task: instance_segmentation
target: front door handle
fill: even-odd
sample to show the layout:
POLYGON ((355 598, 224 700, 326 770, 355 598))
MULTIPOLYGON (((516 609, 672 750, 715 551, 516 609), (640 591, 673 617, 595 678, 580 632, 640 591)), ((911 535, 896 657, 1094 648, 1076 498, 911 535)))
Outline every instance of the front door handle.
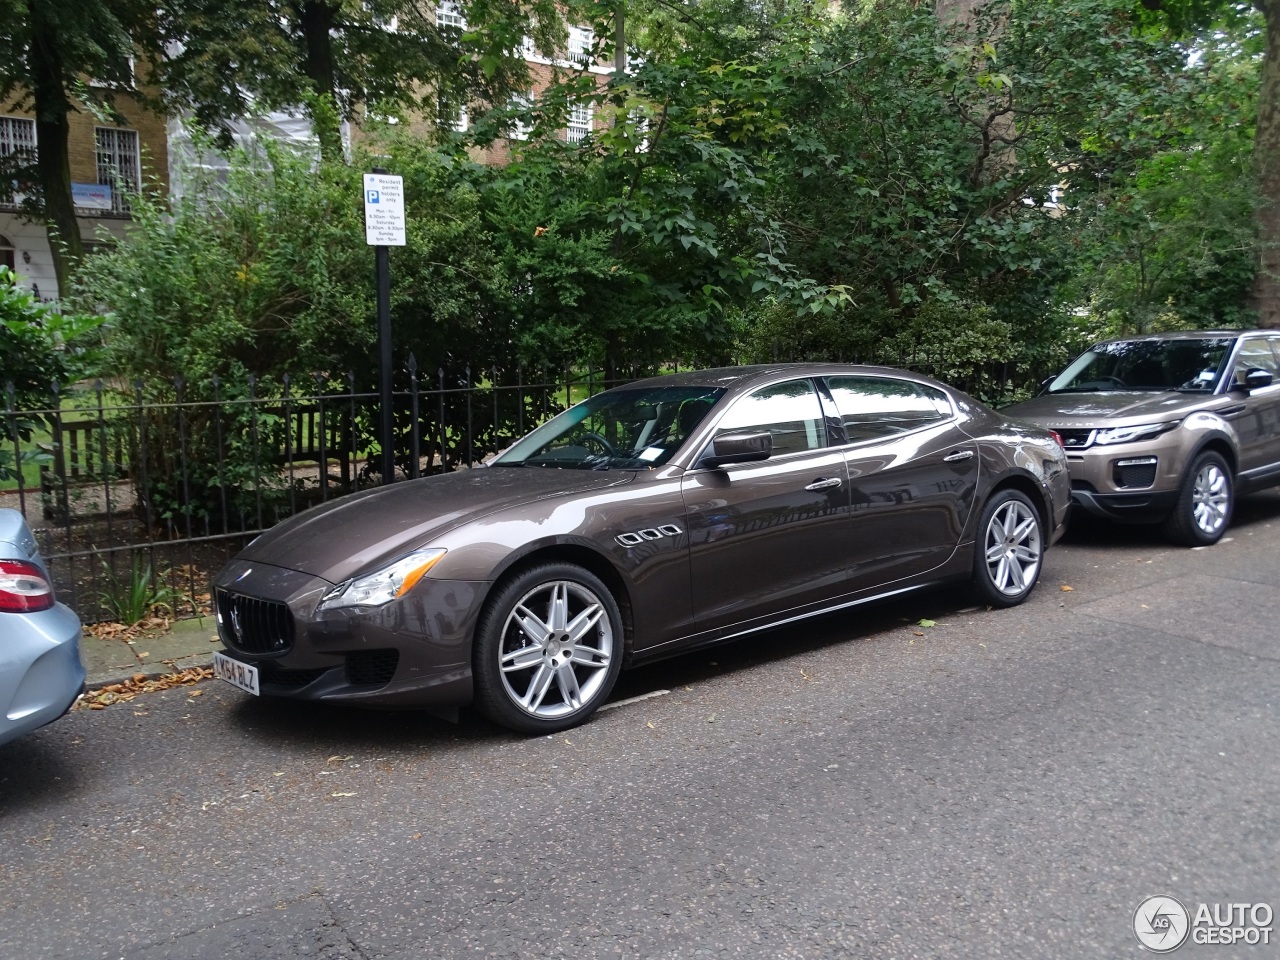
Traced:
POLYGON ((972 458, 974 454, 971 450, 960 450, 952 453, 943 458, 943 462, 957 462, 966 460, 972 458))
POLYGON ((838 478, 819 478, 805 487, 805 491, 816 491, 839 487, 843 481, 838 478))

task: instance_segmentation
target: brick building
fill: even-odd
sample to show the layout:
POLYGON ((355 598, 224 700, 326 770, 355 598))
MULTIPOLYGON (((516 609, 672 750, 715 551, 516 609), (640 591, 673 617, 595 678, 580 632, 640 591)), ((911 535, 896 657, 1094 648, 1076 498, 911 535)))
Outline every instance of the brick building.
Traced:
MULTIPOLYGON (((164 118, 146 109, 133 96, 115 95, 116 118, 103 122, 79 102, 69 118, 69 160, 72 188, 81 236, 90 250, 103 233, 121 237, 131 217, 125 192, 143 187, 164 191, 168 188, 168 150, 164 118)), ((58 292, 47 233, 43 221, 31 222, 20 215, 20 195, 7 203, 0 199, 0 263, 10 266, 19 276, 21 284, 45 299, 56 299, 58 292)), ((33 114, 20 95, 0 103, 0 156, 38 151, 33 114)))

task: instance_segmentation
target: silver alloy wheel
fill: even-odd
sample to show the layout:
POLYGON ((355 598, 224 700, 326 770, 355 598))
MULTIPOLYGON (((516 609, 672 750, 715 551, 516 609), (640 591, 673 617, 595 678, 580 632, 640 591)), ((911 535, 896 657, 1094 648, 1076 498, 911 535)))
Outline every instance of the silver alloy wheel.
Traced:
POLYGON ((1214 536, 1226 523, 1230 502, 1230 491, 1228 478, 1217 463, 1209 462, 1204 464, 1194 479, 1192 493, 1192 511, 1195 524, 1206 536, 1214 536))
POLYGON ((571 714, 593 699, 607 679, 614 646, 613 629, 604 605, 593 591, 574 581, 558 580, 541 583, 519 599, 504 623, 499 650, 499 669, 505 689, 513 704, 528 715, 542 719, 555 719, 571 714))
POLYGON ((985 538, 985 558, 991 583, 1001 594, 1014 597, 1027 590, 1035 582, 1043 553, 1039 523, 1033 509, 1019 500, 1011 499, 1000 505, 993 513, 987 527, 985 538))

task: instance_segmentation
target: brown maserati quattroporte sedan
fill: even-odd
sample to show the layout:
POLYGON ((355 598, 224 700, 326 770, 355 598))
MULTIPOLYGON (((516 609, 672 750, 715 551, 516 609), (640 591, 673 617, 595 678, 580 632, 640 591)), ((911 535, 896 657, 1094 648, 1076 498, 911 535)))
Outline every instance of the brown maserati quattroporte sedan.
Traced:
POLYGON ((216 656, 217 675, 256 695, 452 712, 472 702, 492 720, 520 731, 546 734, 582 722, 607 699, 622 666, 669 656, 777 626, 951 581, 971 580, 983 603, 1007 607, 1025 599, 1036 583, 1045 550, 1062 532, 1070 493, 1065 454, 1052 432, 1004 417, 931 379, 886 368, 815 364, 754 366, 685 373, 632 383, 586 399, 530 433, 482 468, 394 484, 339 499, 285 521, 249 545, 215 580, 217 622, 226 651, 216 656))

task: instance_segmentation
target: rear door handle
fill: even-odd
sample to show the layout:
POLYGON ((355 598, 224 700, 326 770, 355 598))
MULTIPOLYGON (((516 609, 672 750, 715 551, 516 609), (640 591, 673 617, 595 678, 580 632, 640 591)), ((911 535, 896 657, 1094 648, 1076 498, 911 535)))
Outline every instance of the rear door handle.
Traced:
POLYGON ((957 462, 966 460, 972 458, 974 454, 969 450, 960 450, 952 453, 943 458, 943 462, 957 462))
POLYGON ((838 478, 819 478, 805 487, 805 491, 816 491, 839 487, 843 481, 838 478))

